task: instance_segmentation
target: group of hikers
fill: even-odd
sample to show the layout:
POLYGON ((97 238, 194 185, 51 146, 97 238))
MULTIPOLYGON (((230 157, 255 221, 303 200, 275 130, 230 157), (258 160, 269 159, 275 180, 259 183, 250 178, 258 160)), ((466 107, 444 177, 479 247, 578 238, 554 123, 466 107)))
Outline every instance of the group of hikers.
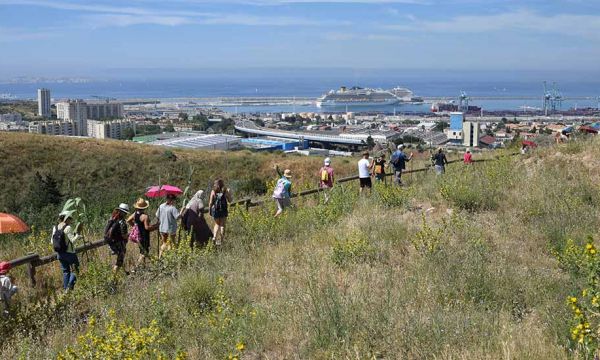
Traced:
MULTIPOLYGON (((180 211, 176 206, 177 198, 176 194, 167 194, 164 201, 158 208, 155 214, 156 221, 153 223, 146 211, 150 205, 147 200, 140 198, 133 204, 133 211, 128 204, 122 203, 114 208, 103 232, 104 239, 116 259, 113 269, 115 272, 122 270, 128 274, 124 267, 127 244, 129 240, 139 246, 139 256, 131 272, 135 272, 138 267, 144 265, 150 254, 150 234, 155 231, 159 231, 160 243, 158 251, 159 259, 177 244, 177 231, 179 225, 190 234, 189 248, 205 247, 212 237, 215 247, 220 248, 225 240, 225 229, 229 205, 233 199, 232 193, 223 180, 219 179, 214 182, 208 200, 208 212, 214 221, 214 225, 211 229, 204 216, 203 190, 197 191, 180 211)), ((52 229, 51 243, 59 261, 63 277, 63 290, 68 291, 74 289, 79 269, 79 261, 76 250, 76 244, 82 239, 81 228, 73 226, 74 209, 59 213, 57 224, 52 229)), ((408 154, 404 153, 405 147, 402 143, 392 154, 388 163, 383 153, 370 161, 369 152, 364 152, 358 163, 360 194, 366 188, 370 193, 372 186, 372 177, 378 182, 385 182, 387 168, 393 170, 393 183, 402 187, 402 174, 406 169, 406 164, 413 159, 413 153, 408 154)), ((277 207, 274 217, 278 217, 291 205, 292 189, 292 173, 289 168, 282 171, 276 164, 275 169, 279 177, 276 183, 272 195, 277 207)), ((4 314, 8 313, 9 300, 17 291, 13 278, 8 275, 10 263, 3 261, 0 265, 0 299, 4 305, 4 314)), ((325 159, 318 173, 319 188, 323 191, 326 203, 330 198, 329 190, 334 187, 335 176, 330 157, 325 159)), ((431 156, 431 160, 437 174, 443 174, 448 161, 441 148, 431 156)), ((464 156, 465 165, 473 162, 471 154, 468 150, 464 156)))

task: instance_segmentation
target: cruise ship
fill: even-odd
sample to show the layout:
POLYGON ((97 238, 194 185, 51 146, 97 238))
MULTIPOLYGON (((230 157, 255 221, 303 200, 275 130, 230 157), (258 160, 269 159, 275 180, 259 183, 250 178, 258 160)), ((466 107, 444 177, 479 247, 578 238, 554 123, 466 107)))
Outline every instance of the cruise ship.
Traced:
POLYGON ((332 90, 317 99, 316 105, 320 107, 361 106, 383 106, 394 105, 401 102, 409 102, 414 101, 413 94, 409 89, 397 87, 389 90, 355 87, 350 88, 342 87, 338 90, 332 90))

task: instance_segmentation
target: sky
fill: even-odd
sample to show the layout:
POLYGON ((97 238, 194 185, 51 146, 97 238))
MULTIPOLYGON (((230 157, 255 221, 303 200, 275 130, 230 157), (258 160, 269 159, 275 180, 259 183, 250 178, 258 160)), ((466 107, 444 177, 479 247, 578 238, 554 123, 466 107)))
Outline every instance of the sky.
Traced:
POLYGON ((328 69, 355 68, 368 69, 496 71, 517 70, 563 71, 583 72, 600 70, 600 1, 592 0, 283 0, 109 0, 86 1, 66 0, 0 0, 0 78, 19 76, 103 76, 109 74, 163 73, 184 74, 190 71, 242 72, 252 68, 270 69, 309 68, 328 69))

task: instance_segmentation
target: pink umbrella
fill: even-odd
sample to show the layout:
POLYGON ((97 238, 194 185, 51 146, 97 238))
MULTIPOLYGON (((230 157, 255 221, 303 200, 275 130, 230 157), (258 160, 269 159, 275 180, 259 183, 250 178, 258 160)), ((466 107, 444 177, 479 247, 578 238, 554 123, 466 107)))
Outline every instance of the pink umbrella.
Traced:
POLYGON ((170 185, 163 185, 161 186, 152 186, 148 188, 146 193, 145 195, 150 198, 163 197, 167 195, 174 195, 178 196, 184 193, 183 192, 180 188, 170 185))

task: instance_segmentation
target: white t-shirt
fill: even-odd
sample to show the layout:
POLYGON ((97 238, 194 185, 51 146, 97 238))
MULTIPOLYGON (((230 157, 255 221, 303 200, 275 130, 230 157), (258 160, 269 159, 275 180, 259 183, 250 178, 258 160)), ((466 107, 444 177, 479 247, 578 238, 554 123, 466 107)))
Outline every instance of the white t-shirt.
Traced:
POLYGON ((362 178, 366 178, 370 177, 370 173, 369 168, 370 163, 368 159, 364 159, 359 160, 358 165, 359 177, 362 178))

